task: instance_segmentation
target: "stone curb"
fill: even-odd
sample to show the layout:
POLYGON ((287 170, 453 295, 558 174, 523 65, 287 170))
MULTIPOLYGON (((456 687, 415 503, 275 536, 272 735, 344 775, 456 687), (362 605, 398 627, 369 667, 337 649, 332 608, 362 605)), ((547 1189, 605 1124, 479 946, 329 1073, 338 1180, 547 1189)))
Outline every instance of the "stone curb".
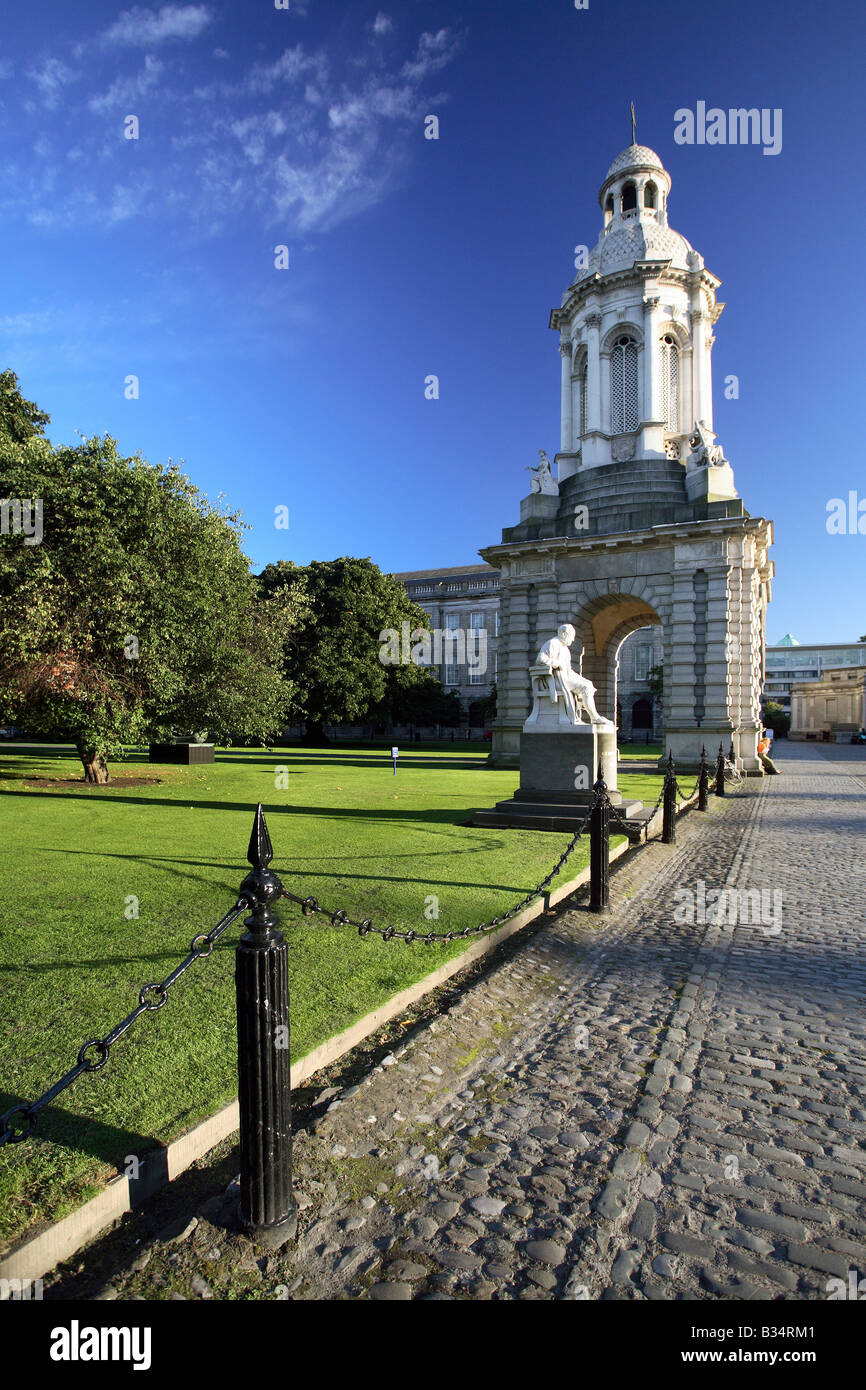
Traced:
MULTIPOLYGON (((148 1199, 239 1128, 238 1103, 236 1099, 205 1120, 141 1161, 137 1179, 121 1175, 111 1180, 101 1192, 59 1222, 27 1238, 0 1258, 0 1279, 37 1279, 68 1259, 126 1213, 141 1207, 148 1199)), ((570 896, 590 880, 589 866, 573 879, 541 897, 501 929, 478 940, 464 952, 445 963, 291 1065, 293 1089, 306 1083, 316 1072, 344 1056, 389 1021, 570 896)), ((662 812, 660 807, 646 826, 647 841, 661 831, 662 812)), ((617 861, 633 847, 627 839, 610 850, 610 863, 617 861)), ((677 816, 693 806, 697 795, 677 806, 677 816)))

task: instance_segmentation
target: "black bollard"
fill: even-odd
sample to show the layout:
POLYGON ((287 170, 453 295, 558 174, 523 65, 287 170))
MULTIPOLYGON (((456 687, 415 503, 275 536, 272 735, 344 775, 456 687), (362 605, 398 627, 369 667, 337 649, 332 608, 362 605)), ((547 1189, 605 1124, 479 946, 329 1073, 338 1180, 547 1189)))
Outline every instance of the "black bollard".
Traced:
POLYGON ((672 753, 670 751, 665 776, 663 800, 663 820, 662 843, 667 844, 673 844, 676 840, 676 811, 677 783, 672 753))
POLYGON ((708 769, 705 746, 702 746, 698 785, 698 810, 706 812, 708 809, 708 788, 709 780, 708 769))
POLYGON ((610 912, 609 897, 609 801, 600 763, 594 791, 595 797, 590 819, 590 910, 599 913, 610 912))
POLYGON ((715 795, 722 798, 725 794, 725 761, 721 741, 720 743, 716 766, 715 795))
POLYGON ((253 868, 241 885, 241 893, 251 902, 252 914, 243 921, 248 930, 237 945, 235 970, 237 1009, 241 1171, 241 1222, 251 1236, 277 1246, 294 1237, 298 1217, 292 1191, 292 1156, 287 945, 272 907, 283 891, 279 877, 268 869, 273 852, 261 803, 256 812, 247 857, 253 868))

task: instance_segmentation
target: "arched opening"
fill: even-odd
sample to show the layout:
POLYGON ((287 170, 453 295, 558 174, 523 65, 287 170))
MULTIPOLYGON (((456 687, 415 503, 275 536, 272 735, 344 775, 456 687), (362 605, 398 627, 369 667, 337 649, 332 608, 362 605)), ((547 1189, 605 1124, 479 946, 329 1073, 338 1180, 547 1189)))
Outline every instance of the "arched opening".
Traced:
POLYGON ((638 428, 639 417, 638 362, 637 344, 631 336, 624 335, 616 339, 611 352, 610 369, 610 406, 611 434, 630 433, 638 428))
POLYGON ((651 730, 653 726, 653 712, 652 703, 647 697, 640 697, 632 703, 631 717, 632 729, 636 731, 641 730, 651 730))
POLYGON ((635 182, 629 181, 623 186, 621 207, 624 214, 637 209, 637 188, 635 182))
POLYGON ((657 189, 655 183, 649 182, 645 185, 644 196, 644 207, 647 209, 656 209, 657 205, 657 189))
POLYGON ((579 371, 579 386, 580 398, 579 421, 579 431, 581 439, 587 434, 588 425, 587 388, 588 380, 587 359, 584 358, 579 371))
POLYGON ((675 434, 680 432, 679 377, 679 354, 677 341, 671 334, 665 334, 661 340, 661 391, 662 409, 667 430, 675 434))
POLYGON ((609 224, 613 217, 614 211, 614 204, 612 192, 607 198, 604 205, 605 223, 605 227, 609 224))
POLYGON ((575 628, 576 638, 573 648, 573 667, 590 680, 596 688, 596 705, 600 714, 609 719, 615 719, 618 704, 620 677, 623 691, 623 717, 627 732, 633 699, 648 699, 652 710, 652 693, 645 688, 634 690, 634 679, 628 679, 628 672, 619 670, 621 648, 626 639, 637 630, 661 626, 661 617, 647 601, 626 592, 617 592, 600 596, 587 603, 570 621, 575 628))

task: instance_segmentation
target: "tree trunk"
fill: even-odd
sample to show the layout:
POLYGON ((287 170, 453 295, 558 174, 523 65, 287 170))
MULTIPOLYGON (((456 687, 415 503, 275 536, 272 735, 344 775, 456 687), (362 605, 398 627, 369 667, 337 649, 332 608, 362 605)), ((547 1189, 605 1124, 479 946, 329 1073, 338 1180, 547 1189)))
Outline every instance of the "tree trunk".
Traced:
POLYGON ((78 745, 77 751, 84 767, 84 779, 86 783, 100 785, 107 784, 110 780, 106 757, 100 750, 78 745))
POLYGON ((306 720, 306 730, 302 740, 304 744, 315 747, 327 747, 331 746, 331 741, 325 733, 323 721, 311 720, 306 720))

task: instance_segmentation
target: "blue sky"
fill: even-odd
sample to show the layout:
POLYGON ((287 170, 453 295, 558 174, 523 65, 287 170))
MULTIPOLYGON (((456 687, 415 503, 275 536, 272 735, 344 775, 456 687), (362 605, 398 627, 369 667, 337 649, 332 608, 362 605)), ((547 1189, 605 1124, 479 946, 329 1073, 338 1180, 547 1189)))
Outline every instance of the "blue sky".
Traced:
POLYGON ((0 365, 17 371, 23 391, 51 413, 54 441, 105 431, 152 460, 181 459, 199 487, 244 512, 253 563, 369 554, 386 571, 468 563, 517 518, 529 462, 559 446, 559 354, 547 317, 573 276, 573 246, 597 240, 598 189, 611 159, 630 142, 628 101, 636 102, 639 140, 658 151, 672 176, 669 218, 723 281, 714 355, 716 427, 748 510, 775 520, 777 577, 768 637, 792 631, 804 642, 852 640, 866 630, 866 535, 827 535, 828 499, 866 493, 862 435, 863 350, 858 298, 863 239, 864 11, 858 0, 736 0, 708 7, 678 0, 594 0, 581 12, 572 3, 291 0, 287 11, 266 0, 221 0, 161 6, 5 0, 0 48, 0 365), (766 157, 759 146, 677 146, 674 111, 697 104, 783 109, 782 152, 766 157), (426 115, 439 115, 439 141, 423 139, 426 115), (724 400, 723 378, 738 375, 740 399, 724 400), (274 269, 274 246, 289 246, 289 270, 274 269), (439 376, 440 400, 425 400, 424 379, 439 376), (275 507, 289 507, 290 530, 274 529, 275 507), (125 400, 124 380, 138 375, 140 399, 125 400), (139 139, 124 139, 126 116, 139 117, 139 139))

